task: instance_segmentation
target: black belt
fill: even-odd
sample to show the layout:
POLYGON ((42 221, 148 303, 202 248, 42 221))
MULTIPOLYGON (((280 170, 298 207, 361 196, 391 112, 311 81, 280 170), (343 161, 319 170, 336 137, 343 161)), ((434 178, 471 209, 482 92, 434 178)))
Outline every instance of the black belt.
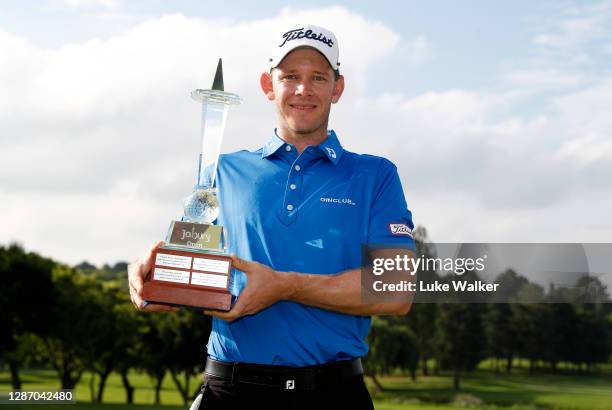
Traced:
POLYGON ((284 390, 314 390, 318 384, 325 384, 332 385, 340 380, 363 374, 363 368, 360 359, 347 360, 321 365, 302 367, 295 367, 225 362, 207 358, 204 375, 229 380, 232 384, 241 383, 277 387, 284 390))

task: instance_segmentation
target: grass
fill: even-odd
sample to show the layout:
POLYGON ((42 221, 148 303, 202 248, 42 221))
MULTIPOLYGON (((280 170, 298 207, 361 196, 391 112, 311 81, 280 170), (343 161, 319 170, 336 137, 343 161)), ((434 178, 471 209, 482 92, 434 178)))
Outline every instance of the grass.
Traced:
POLYGON ((452 389, 451 378, 447 376, 432 376, 419 378, 416 383, 410 383, 401 377, 390 377, 385 379, 386 391, 373 395, 381 404, 376 408, 387 410, 403 408, 463 408, 472 403, 480 408, 492 409, 496 408, 531 409, 610 409, 612 401, 612 377, 549 375, 528 376, 524 374, 499 375, 486 371, 477 371, 463 378, 461 391, 457 392, 452 389))
MULTIPOLYGON (((479 369, 462 377, 461 389, 458 393, 452 389, 452 378, 447 374, 424 377, 420 375, 414 383, 402 374, 380 378, 386 391, 375 392, 372 384, 367 380, 373 395, 376 410, 433 409, 439 410, 473 408, 489 410, 497 409, 526 410, 559 410, 612 409, 612 366, 600 367, 598 373, 592 374, 578 373, 565 369, 559 374, 537 373, 530 376, 525 368, 514 369, 511 374, 494 373, 492 363, 484 362, 479 369)), ((141 410, 162 409, 166 410, 185 409, 174 384, 167 375, 161 393, 162 407, 152 405, 154 398, 153 383, 144 373, 132 373, 129 380, 136 388, 134 409, 141 410)), ((109 378, 104 394, 104 404, 90 404, 89 374, 85 374, 74 392, 79 404, 69 408, 84 408, 92 410, 112 410, 125 408, 125 393, 118 375, 112 374, 109 378)), ((51 390, 60 388, 55 373, 49 370, 32 370, 21 372, 25 390, 51 390)), ((7 372, 0 372, 0 391, 10 391, 10 380, 7 372)), ((22 410, 40 410, 39 405, 21 405, 12 407, 22 410)), ((45 409, 67 410, 65 405, 47 405, 45 409)), ((200 383, 200 377, 191 380, 192 390, 200 383)), ((1 408, 8 409, 9 405, 1 408)))
MULTIPOLYGON (((60 384, 55 372, 51 370, 29 370, 20 373, 24 390, 56 390, 60 388, 60 384)), ((134 403, 141 405, 150 405, 154 403, 155 393, 152 380, 144 373, 131 372, 129 376, 130 383, 135 387, 134 398, 134 403)), ((126 398, 125 390, 121 381, 120 375, 112 373, 107 380, 103 397, 103 404, 125 404, 126 398)), ((174 383, 168 373, 164 379, 161 391, 161 404, 176 405, 183 409, 182 400, 174 383)), ((74 392, 76 399, 79 403, 91 402, 90 383, 91 373, 84 373, 74 392)), ((9 372, 0 372, 0 392, 11 390, 9 372)), ((201 383, 201 375, 190 379, 190 390, 195 390, 201 383)), ((106 409, 112 409, 113 406, 102 406, 106 409)), ((142 407, 142 409, 159 408, 158 407, 142 407)), ((95 381, 96 390, 98 380, 96 376, 95 381)), ((24 406, 20 405, 19 408, 26 410, 24 406)), ((88 408, 96 409, 96 405, 88 408)), ((65 406, 60 406, 65 410, 65 406)), ((4 406, 0 410, 5 410, 4 406)), ((48 406, 51 408, 56 406, 48 406)))

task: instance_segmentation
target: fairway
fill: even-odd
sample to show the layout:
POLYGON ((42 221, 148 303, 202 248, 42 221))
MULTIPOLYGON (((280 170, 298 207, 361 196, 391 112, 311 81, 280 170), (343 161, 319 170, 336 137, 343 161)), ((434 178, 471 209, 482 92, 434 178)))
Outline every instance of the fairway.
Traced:
MULTIPOLYGON (((368 384, 372 392, 377 410, 418 409, 457 409, 469 407, 483 409, 556 409, 560 410, 599 409, 610 409, 612 401, 612 374, 608 368, 598 374, 542 374, 528 375, 526 369, 515 369, 512 374, 497 374, 483 365, 479 370, 463 377, 461 392, 455 392, 452 388, 452 379, 449 375, 418 377, 415 383, 407 377, 398 375, 379 378, 386 389, 382 392, 376 392, 368 379, 368 384)), ((154 406, 154 392, 151 381, 145 374, 131 373, 130 380, 135 387, 135 404, 131 408, 144 410, 157 409, 185 409, 176 388, 169 375, 165 378, 161 393, 161 406, 154 406)), ((103 404, 92 404, 89 384, 91 375, 86 373, 75 391, 78 404, 68 408, 78 408, 111 410, 125 408, 125 393, 118 375, 112 373, 107 382, 103 404)), ((55 389, 59 388, 55 373, 49 370, 22 371, 24 389, 36 390, 55 389)), ((3 371, 0 375, 0 391, 9 391, 9 373, 3 371)), ((23 409, 41 409, 40 405, 5 405, 3 409, 14 408, 23 409)), ((191 390, 195 390, 201 381, 198 376, 191 379, 191 390)), ((45 409, 66 409, 66 405, 46 405, 45 409)))

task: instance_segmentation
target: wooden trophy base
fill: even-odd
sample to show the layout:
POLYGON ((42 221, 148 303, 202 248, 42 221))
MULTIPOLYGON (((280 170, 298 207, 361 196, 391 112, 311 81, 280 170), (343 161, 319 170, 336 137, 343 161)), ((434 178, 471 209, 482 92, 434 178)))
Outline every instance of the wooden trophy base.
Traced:
POLYGON ((223 255, 205 253, 194 250, 179 250, 160 247, 153 254, 154 267, 145 279, 143 291, 143 298, 148 302, 179 306, 226 311, 231 309, 232 296, 228 289, 232 262, 231 257, 223 255))

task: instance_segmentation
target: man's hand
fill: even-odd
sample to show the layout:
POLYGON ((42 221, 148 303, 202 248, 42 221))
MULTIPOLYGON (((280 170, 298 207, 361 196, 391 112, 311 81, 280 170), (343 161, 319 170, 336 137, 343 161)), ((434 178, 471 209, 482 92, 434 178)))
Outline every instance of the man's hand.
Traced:
POLYGON ((157 304, 145 304, 142 295, 144 281, 144 277, 150 272, 153 263, 153 252, 165 242, 161 241, 154 244, 142 259, 136 261, 130 264, 128 268, 128 274, 129 288, 131 300, 135 307, 140 310, 153 311, 176 311, 180 308, 157 304))
POLYGON ((245 273, 248 281, 233 307, 229 312, 205 311, 206 314, 228 321, 232 321, 246 315, 252 315, 262 310, 279 301, 289 299, 293 290, 289 273, 277 271, 267 266, 257 262, 243 260, 235 255, 232 255, 232 259, 233 267, 245 273))

